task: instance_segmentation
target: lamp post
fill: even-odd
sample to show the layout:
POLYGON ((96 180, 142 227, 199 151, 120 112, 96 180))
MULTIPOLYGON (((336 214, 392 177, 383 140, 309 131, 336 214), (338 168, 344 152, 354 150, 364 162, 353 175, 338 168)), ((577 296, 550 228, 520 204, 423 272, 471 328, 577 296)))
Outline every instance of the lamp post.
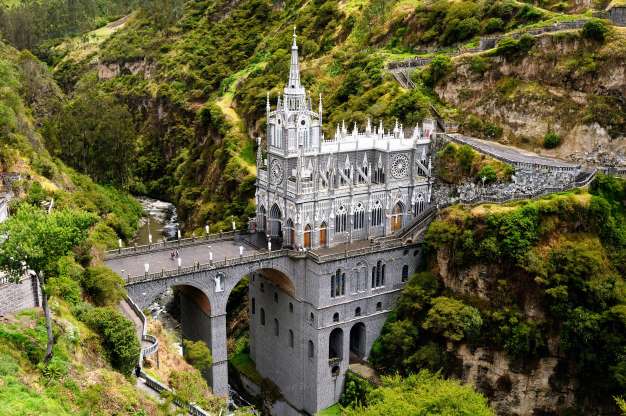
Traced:
POLYGON ((210 234, 210 229, 208 224, 206 225, 205 226, 205 232, 207 236, 210 234))
POLYGON ((182 264, 182 258, 180 257, 179 256, 177 260, 178 264, 178 269, 180 269, 182 264))
POLYGON ((149 270, 150 266, 149 263, 144 263, 144 268, 146 276, 149 272, 149 270))
POLYGON ((243 245, 240 245, 239 247, 239 251, 240 257, 243 257, 243 253, 244 249, 243 245))

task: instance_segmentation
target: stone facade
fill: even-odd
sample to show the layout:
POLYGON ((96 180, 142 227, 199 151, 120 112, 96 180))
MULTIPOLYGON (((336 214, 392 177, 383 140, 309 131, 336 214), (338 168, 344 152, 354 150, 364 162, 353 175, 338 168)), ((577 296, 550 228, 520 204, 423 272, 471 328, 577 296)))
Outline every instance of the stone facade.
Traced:
POLYGON ((435 121, 428 120, 414 128, 411 134, 405 134, 402 124, 388 130, 381 123, 376 128, 369 120, 363 132, 355 125, 350 132, 344 123, 337 127, 333 139, 326 140, 323 132, 321 96, 318 112, 313 111, 310 97, 300 82, 297 43, 294 35, 291 58, 290 76, 282 98, 278 98, 276 109, 271 112, 268 95, 267 108, 267 157, 263 158, 260 142, 257 157, 258 174, 256 199, 257 205, 256 230, 264 233, 288 247, 310 249, 333 247, 339 244, 389 235, 402 228, 431 205, 430 139, 435 130, 435 121))

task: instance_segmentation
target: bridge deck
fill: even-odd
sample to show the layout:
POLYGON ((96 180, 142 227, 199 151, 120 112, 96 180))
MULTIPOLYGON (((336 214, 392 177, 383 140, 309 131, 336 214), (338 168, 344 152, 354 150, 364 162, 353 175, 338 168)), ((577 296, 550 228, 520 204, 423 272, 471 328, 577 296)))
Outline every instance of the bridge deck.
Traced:
MULTIPOLYGON (((260 251, 244 242, 236 242, 233 240, 224 240, 220 241, 211 241, 182 247, 178 248, 179 254, 181 261, 181 267, 192 267, 197 261, 201 264, 209 263, 209 252, 213 251, 213 261, 219 261, 229 258, 234 258, 239 256, 239 246, 244 245, 244 256, 261 253, 260 251)), ((144 264, 149 263, 149 273, 178 269, 178 259, 171 259, 171 250, 156 251, 139 253, 131 256, 112 258, 105 261, 106 265, 114 271, 124 277, 131 276, 139 276, 145 273, 144 264)))

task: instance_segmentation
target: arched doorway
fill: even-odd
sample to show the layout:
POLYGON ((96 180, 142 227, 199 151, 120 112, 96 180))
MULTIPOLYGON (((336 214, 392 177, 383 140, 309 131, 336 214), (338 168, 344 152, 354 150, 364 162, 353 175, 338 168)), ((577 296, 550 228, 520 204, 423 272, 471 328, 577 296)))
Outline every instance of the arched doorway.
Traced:
POLYGON ((270 213, 270 231, 269 236, 277 238, 282 238, 282 213, 280 209, 277 204, 273 204, 270 213))
POLYGON ((340 328, 336 328, 330 333, 329 340, 329 362, 338 363, 343 359, 343 330, 340 328))
POLYGON ((327 245, 327 227, 328 229, 326 222, 322 222, 320 226, 319 237, 319 243, 320 247, 326 247, 327 245))
POLYGON ((311 239, 311 226, 308 224, 307 224, 304 229, 304 247, 308 249, 310 249, 312 244, 311 239))
POLYGON ((392 211, 391 220, 391 231, 394 232, 399 230, 402 228, 403 220, 404 206, 401 202, 397 202, 394 207, 392 211))
MULTIPOLYGON (((350 331, 350 341, 349 345, 350 353, 350 363, 362 361, 365 357, 366 341, 366 330, 365 326, 362 322, 358 322, 352 327, 350 331)), ((360 316, 360 309, 359 314, 360 316)))

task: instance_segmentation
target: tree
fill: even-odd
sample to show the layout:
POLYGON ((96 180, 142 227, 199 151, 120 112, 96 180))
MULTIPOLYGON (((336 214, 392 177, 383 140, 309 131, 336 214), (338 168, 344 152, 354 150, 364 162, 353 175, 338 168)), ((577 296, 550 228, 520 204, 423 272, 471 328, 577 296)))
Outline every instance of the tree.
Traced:
POLYGON ((0 226, 0 233, 5 239, 0 248, 0 270, 6 272, 12 282, 17 283, 27 273, 31 273, 37 278, 42 294, 42 308, 44 312, 47 330, 47 348, 44 360, 46 363, 51 359, 54 340, 51 315, 49 304, 50 290, 47 285, 48 279, 58 274, 58 263, 60 259, 71 253, 72 248, 78 245, 86 239, 88 230, 95 220, 94 216, 85 212, 73 210, 52 211, 48 216, 43 210, 23 203, 18 209, 16 213, 0 226))
POLYGON ((561 137, 556 133, 552 131, 549 131, 549 132, 545 134, 543 144, 544 148, 548 149, 552 149, 557 147, 561 142, 561 137))
POLYGON ((382 416, 426 415, 431 416, 446 415, 494 416, 494 412, 490 409, 485 397, 474 391, 470 385, 461 385, 459 381, 453 380, 445 380, 438 375, 423 370, 418 373, 404 378, 398 375, 383 377, 381 387, 371 390, 367 395, 367 407, 359 406, 343 409, 342 414, 349 416, 382 416))
POLYGON ((587 39, 593 40, 599 42, 604 42, 606 34, 609 30, 603 22, 598 20, 591 20, 586 22, 582 30, 582 36, 587 39))
POLYGON ((482 319, 480 313, 476 308, 469 306, 458 300, 445 297, 438 297, 432 300, 432 307, 428 312, 426 319, 422 325, 424 329, 432 331, 454 341, 459 341, 466 337, 477 333, 482 325, 482 319))

